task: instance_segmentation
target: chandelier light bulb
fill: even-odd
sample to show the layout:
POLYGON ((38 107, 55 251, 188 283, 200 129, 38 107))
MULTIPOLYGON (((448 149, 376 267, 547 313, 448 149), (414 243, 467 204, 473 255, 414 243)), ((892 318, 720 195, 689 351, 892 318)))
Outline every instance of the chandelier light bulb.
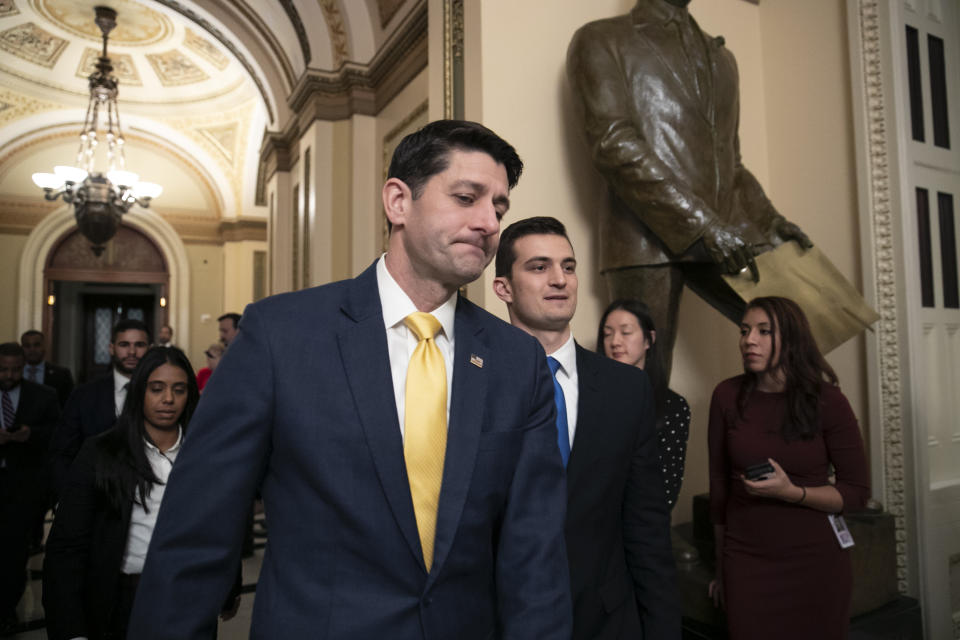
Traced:
POLYGON ((139 182, 139 175, 131 171, 115 170, 107 171, 107 178, 115 185, 126 188, 132 187, 139 182))
POLYGON ((138 199, 152 199, 160 196, 163 191, 162 186, 158 184, 149 182, 140 182, 133 186, 132 191, 134 197, 138 199))
POLYGON ((54 168, 55 175, 62 180, 62 182, 78 184, 83 182, 87 176, 87 171, 79 168, 70 166, 59 165, 54 168))
POLYGON ((32 178, 34 184, 41 188, 55 190, 60 189, 64 184, 64 180, 55 174, 47 173, 33 173, 32 178))

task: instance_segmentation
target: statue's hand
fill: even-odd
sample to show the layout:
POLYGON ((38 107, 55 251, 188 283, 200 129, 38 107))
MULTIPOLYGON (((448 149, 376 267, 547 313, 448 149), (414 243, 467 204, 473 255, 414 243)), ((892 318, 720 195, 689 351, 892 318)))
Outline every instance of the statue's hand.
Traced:
POLYGON ((706 253, 725 273, 736 274, 744 269, 749 269, 754 282, 759 281, 759 275, 751 246, 745 243, 736 232, 725 228, 708 227, 701 238, 706 253))
POLYGON ((775 230, 778 236, 785 241, 793 240, 797 242, 802 249, 806 250, 813 247, 813 243, 805 233, 795 224, 785 219, 781 219, 777 224, 775 230))

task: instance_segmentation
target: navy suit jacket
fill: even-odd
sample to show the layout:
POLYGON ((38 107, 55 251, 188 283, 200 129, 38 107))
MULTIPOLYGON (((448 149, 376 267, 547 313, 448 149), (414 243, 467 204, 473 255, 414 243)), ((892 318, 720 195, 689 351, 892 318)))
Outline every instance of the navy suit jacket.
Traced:
POLYGON ((374 265, 356 279, 274 297, 247 307, 239 332, 206 389, 170 478, 131 616, 130 638, 203 638, 231 582, 250 504, 260 483, 270 532, 254 605, 251 638, 450 639, 568 639, 571 631, 569 585, 563 534, 566 488, 555 436, 553 388, 544 353, 535 340, 461 298, 456 306, 454 366, 447 446, 431 572, 425 570, 406 473, 374 265))
POLYGON ((653 393, 645 372, 588 351, 577 345, 578 394, 578 415, 574 442, 567 469, 568 497, 566 532, 574 612, 574 640, 680 639, 681 633, 681 612, 670 538, 670 515, 658 456, 653 393))
POLYGON ((57 392, 61 408, 65 406, 67 400, 73 388, 74 384, 71 372, 68 368, 59 366, 48 362, 44 362, 44 384, 55 389, 57 392))
POLYGON ((111 368, 110 372, 74 389, 68 399, 59 424, 56 429, 50 442, 52 479, 57 493, 66 480, 67 470, 79 452, 84 441, 109 429, 116 422, 116 414, 113 373, 111 368))
POLYGON ((51 388, 23 379, 20 383, 20 397, 14 420, 14 425, 26 425, 30 427, 30 437, 24 442, 10 442, 0 447, 0 458, 3 462, 7 481, 18 488, 17 494, 27 498, 27 503, 42 496, 40 479, 44 466, 50 438, 59 417, 59 405, 55 391, 51 388))

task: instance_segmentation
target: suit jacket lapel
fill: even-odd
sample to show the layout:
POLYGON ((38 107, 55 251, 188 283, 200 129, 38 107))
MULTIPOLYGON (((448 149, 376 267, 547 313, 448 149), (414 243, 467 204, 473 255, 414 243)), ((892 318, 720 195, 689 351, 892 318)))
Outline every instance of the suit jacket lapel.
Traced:
POLYGON ((447 444, 436 531, 433 569, 427 582, 432 581, 438 573, 451 548, 466 499, 474 469, 485 411, 487 390, 486 371, 473 362, 488 360, 488 349, 482 338, 482 326, 476 321, 477 307, 459 298, 456 312, 455 329, 455 350, 453 362, 453 376, 447 444))
POLYGON ((576 431, 573 445, 567 468, 567 483, 568 497, 573 493, 582 472, 589 467, 589 463, 597 457, 602 450, 603 444, 602 424, 598 417, 602 415, 601 391, 595 367, 590 355, 578 343, 576 347, 578 383, 578 401, 576 431))
POLYGON ((403 446, 399 427, 382 312, 378 294, 375 264, 353 281, 349 298, 342 308, 344 316, 338 335, 340 353, 357 412, 383 489, 398 526, 416 559, 422 563, 422 554, 404 461, 403 446))

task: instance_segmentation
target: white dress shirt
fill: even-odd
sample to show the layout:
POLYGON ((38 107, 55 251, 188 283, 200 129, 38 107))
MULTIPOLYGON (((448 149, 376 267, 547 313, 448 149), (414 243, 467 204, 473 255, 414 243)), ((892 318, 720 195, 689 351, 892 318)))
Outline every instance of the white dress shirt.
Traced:
MULTIPOLYGON (((377 281, 386 333, 393 384, 401 436, 404 434, 405 386, 409 361, 418 342, 416 335, 404 325, 404 319, 411 313, 418 311, 415 305, 389 273, 382 255, 377 264, 377 281)), ((435 341, 444 359, 447 383, 447 421, 449 425, 449 417, 453 370, 454 338, 454 323, 457 294, 455 293, 441 305, 430 312, 441 324, 442 330, 435 336, 435 341)))
POLYGON ((23 377, 30 381, 40 384, 44 384, 45 376, 45 362, 41 362, 35 365, 26 364, 23 371, 23 377))
POLYGON ((114 388, 115 414, 118 418, 121 413, 127 394, 127 386, 130 381, 129 378, 119 373, 114 366, 113 371, 114 388))
MULTIPOLYGON (((146 454, 152 470, 161 483, 153 485, 146 501, 147 510, 135 500, 132 508, 126 547, 123 559, 122 572, 128 574, 138 574, 142 572, 148 548, 156 523, 158 513, 168 478, 182 441, 182 429, 180 429, 176 443, 166 452, 162 452, 150 442, 144 440, 146 454)), ((139 498, 139 492, 134 494, 139 498)))
POLYGON ((548 356, 556 359, 560 364, 556 377, 563 391, 567 413, 569 440, 570 447, 572 452, 576 428, 578 405, 578 376, 576 364, 576 354, 575 343, 572 333, 567 342, 548 356))

